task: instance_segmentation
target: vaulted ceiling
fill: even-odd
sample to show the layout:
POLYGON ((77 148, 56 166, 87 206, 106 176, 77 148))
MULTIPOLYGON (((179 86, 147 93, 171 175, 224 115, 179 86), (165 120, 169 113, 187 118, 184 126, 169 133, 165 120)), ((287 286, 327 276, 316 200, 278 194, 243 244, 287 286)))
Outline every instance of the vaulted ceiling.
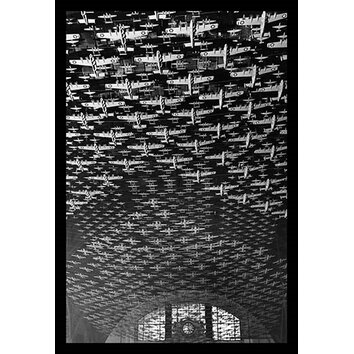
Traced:
POLYGON ((195 11, 165 13, 93 12, 72 12, 67 15, 67 110, 66 114, 67 146, 67 293, 72 302, 79 307, 89 322, 102 333, 108 334, 125 315, 152 297, 159 297, 179 291, 199 291, 220 295, 243 306, 270 331, 278 326, 282 303, 286 297, 287 271, 285 224, 287 216, 287 65, 286 13, 265 12, 261 10, 256 12, 220 12, 206 13, 195 11))

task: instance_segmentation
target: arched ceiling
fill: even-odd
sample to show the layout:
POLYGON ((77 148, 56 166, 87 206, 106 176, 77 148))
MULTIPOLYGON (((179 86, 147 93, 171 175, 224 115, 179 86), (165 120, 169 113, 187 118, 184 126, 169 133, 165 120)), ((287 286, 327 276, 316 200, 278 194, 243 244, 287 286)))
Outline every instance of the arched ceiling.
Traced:
POLYGON ((260 12, 176 12, 170 14, 117 12, 72 12, 67 15, 67 172, 67 240, 69 253, 67 263, 67 295, 80 308, 93 326, 108 335, 121 319, 148 298, 180 291, 203 291, 220 295, 243 306, 270 330, 278 326, 282 302, 286 298, 287 268, 286 254, 279 252, 278 233, 287 217, 287 82, 286 13, 260 12))

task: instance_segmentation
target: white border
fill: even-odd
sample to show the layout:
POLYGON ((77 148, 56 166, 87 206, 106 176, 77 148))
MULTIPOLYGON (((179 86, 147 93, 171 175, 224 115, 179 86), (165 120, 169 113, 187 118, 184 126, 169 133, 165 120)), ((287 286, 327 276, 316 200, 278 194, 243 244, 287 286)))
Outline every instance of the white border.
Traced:
MULTIPOLYGON (((353 268, 354 236, 352 224, 353 216, 354 151, 353 120, 354 89, 353 40, 354 9, 349 6, 350 2, 342 0, 326 4, 322 1, 300 1, 299 8, 299 353, 351 353, 353 325, 353 268)), ((54 1, 36 0, 35 1, 9 2, 2 8, 1 31, 1 97, 2 106, 0 147, 1 151, 1 289, 2 310, 1 315, 1 353, 20 353, 34 350, 38 353, 54 353, 54 44, 54 1)))

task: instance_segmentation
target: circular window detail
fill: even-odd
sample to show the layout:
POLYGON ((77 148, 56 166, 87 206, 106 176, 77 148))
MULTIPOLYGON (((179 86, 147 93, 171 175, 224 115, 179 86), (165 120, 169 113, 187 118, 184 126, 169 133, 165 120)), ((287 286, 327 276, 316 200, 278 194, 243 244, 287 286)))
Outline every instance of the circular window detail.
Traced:
POLYGON ((195 327, 193 323, 188 321, 187 321, 183 324, 182 328, 182 332, 186 335, 192 335, 195 331, 195 327))

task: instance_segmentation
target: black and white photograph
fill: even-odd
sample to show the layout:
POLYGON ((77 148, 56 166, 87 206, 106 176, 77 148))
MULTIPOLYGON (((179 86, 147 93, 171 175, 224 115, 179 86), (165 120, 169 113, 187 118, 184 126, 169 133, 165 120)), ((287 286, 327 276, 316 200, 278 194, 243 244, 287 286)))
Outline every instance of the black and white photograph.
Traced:
POLYGON ((351 354, 354 287, 352 283, 353 255, 353 137, 352 100, 354 72, 351 68, 351 42, 353 9, 348 2, 254 0, 250 2, 163 1, 74 1, 36 0, 4 3, 0 25, 2 36, 1 202, 1 354, 48 354, 86 351, 124 353, 162 350, 213 351, 218 344, 222 352, 252 353, 351 354))
MULTIPOLYGON (((288 209, 288 139, 288 11, 275 11, 260 7, 256 10, 208 11, 196 9, 181 11, 122 11, 118 9, 66 11, 65 25, 66 175, 66 324, 66 343, 244 343, 288 343, 288 209)), ((290 118, 296 123, 297 116, 293 113, 290 118)))

